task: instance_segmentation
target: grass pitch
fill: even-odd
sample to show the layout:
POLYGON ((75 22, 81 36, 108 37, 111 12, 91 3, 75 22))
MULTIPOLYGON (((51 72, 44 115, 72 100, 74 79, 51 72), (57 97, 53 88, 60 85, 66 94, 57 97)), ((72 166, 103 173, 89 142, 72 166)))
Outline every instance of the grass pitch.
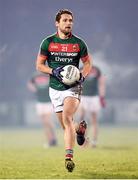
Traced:
POLYGON ((74 151, 74 159, 76 166, 75 170, 71 173, 67 172, 64 166, 64 153, 63 136, 62 131, 58 131, 59 146, 47 149, 44 149, 42 145, 43 143, 43 133, 41 129, 37 129, 33 130, 27 129, 1 130, 0 135, 0 178, 3 179, 49 179, 92 179, 97 178, 120 179, 122 178, 127 179, 138 179, 138 133, 137 128, 108 128, 102 127, 99 131, 99 144, 97 148, 93 149, 89 147, 87 148, 81 148, 76 144, 74 151))

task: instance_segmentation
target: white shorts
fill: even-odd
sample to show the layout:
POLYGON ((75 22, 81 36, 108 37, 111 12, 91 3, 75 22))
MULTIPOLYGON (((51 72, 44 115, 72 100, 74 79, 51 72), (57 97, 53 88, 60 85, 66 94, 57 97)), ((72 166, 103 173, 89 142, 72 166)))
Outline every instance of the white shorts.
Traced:
POLYGON ((82 96, 81 101, 81 105, 84 109, 86 111, 90 112, 94 112, 98 113, 100 111, 101 107, 99 96, 82 96))
POLYGON ((55 113, 56 112, 60 112, 63 111, 64 98, 65 99, 67 97, 72 97, 76 98, 80 100, 80 97, 82 88, 79 86, 75 86, 75 87, 65 90, 61 91, 53 89, 54 88, 49 88, 49 95, 54 108, 55 113))
POLYGON ((50 103, 46 103, 38 102, 36 105, 36 110, 38 115, 40 115, 52 113, 53 109, 53 107, 51 103, 49 102, 50 103))

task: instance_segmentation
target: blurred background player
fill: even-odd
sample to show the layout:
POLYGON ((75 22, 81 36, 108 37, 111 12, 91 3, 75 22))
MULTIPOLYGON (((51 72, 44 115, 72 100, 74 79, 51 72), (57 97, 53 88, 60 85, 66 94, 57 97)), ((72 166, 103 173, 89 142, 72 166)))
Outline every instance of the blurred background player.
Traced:
POLYGON ((103 107, 103 109, 106 105, 105 98, 105 78, 102 74, 99 68, 95 66, 93 66, 89 75, 83 85, 83 93, 81 102, 80 107, 80 116, 81 120, 84 120, 85 118, 86 113, 90 113, 91 121, 90 121, 92 124, 92 139, 91 143, 92 147, 96 147, 97 143, 98 129, 98 115, 100 111, 101 107, 103 107))
POLYGON ((53 109, 51 102, 50 104, 50 99, 48 93, 48 85, 49 79, 48 75, 44 74, 40 72, 35 72, 32 77, 28 83, 28 87, 30 91, 35 93, 37 102, 36 103, 36 111, 42 122, 44 126, 46 136, 47 140, 47 143, 44 143, 44 147, 48 147, 57 145, 57 139, 55 134, 54 125, 54 124, 51 118, 53 109))

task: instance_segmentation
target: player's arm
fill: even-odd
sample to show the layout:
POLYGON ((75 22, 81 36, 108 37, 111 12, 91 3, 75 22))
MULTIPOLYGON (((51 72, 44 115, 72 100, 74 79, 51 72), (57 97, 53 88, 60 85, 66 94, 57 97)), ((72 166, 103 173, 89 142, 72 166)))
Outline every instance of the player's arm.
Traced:
POLYGON ((35 93, 37 90, 35 84, 35 80, 33 76, 32 78, 28 80, 27 85, 28 89, 32 92, 35 93))
POLYGON ((92 56, 91 55, 87 55, 86 57, 81 58, 83 65, 82 71, 81 72, 84 78, 89 74, 92 67, 92 56))
POLYGON ((47 65, 45 65, 45 63, 47 59, 47 57, 43 55, 39 54, 38 54, 36 62, 36 69, 41 72, 49 74, 52 74, 52 68, 51 68, 47 65))
POLYGON ((36 69, 41 72, 49 74, 52 74, 52 69, 46 64, 44 63, 47 61, 49 53, 48 49, 49 45, 49 41, 46 39, 44 39, 40 45, 39 51, 36 62, 36 69))
POLYGON ((80 55, 83 65, 82 72, 81 70, 82 76, 83 77, 85 78, 90 72, 92 67, 92 58, 91 54, 88 53, 88 49, 87 46, 84 41, 81 41, 80 46, 80 55))
POLYGON ((103 97, 105 97, 105 77, 102 75, 101 75, 98 80, 99 90, 99 95, 103 97))
POLYGON ((60 72, 63 71, 63 66, 55 68, 55 69, 50 68, 49 66, 45 65, 45 63, 47 59, 47 57, 42 55, 38 55, 36 63, 36 68, 37 70, 42 72, 45 73, 53 75, 55 77, 60 81, 62 81, 62 76, 61 78, 60 72))
POLYGON ((105 76, 101 75, 100 76, 98 79, 98 83, 99 87, 98 85, 99 89, 99 94, 100 100, 102 107, 105 107, 106 105, 105 97, 106 91, 106 84, 105 86, 106 83, 105 76))

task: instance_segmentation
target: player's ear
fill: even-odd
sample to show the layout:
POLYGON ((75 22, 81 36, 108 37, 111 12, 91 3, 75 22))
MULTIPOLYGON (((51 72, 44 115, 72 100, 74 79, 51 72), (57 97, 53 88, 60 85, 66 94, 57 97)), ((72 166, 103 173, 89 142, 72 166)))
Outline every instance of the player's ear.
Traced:
POLYGON ((55 21, 55 26, 58 27, 58 21, 55 21))

